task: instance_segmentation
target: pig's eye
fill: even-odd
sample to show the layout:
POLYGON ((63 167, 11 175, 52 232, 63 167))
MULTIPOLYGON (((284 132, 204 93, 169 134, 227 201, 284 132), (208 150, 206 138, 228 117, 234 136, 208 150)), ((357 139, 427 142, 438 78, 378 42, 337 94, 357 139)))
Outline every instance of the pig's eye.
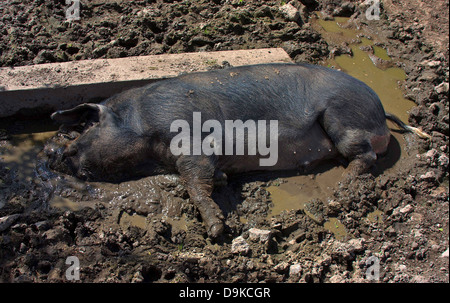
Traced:
POLYGON ((90 121, 86 123, 86 128, 88 128, 98 125, 98 122, 90 121))
POLYGON ((76 130, 82 133, 95 126, 98 125, 99 122, 95 121, 87 121, 83 123, 81 123, 78 127, 80 128, 76 130))

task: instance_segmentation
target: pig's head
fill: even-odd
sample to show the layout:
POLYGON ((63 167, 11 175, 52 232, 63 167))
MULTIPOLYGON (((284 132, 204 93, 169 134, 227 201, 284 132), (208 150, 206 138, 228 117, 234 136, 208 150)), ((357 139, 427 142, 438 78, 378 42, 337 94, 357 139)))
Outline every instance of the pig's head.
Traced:
POLYGON ((83 180, 98 181, 119 181, 127 178, 150 174, 155 167, 149 156, 148 148, 145 138, 137 134, 115 113, 108 106, 86 103, 69 110, 59 111, 52 114, 52 119, 63 125, 61 129, 67 130, 61 131, 44 149, 47 156, 50 168, 65 173, 74 175, 83 180))

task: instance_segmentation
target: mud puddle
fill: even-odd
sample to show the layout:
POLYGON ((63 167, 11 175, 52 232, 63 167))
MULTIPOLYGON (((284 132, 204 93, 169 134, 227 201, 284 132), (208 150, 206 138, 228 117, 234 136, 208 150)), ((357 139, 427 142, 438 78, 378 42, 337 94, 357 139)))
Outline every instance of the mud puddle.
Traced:
POLYGON ((86 207, 94 208, 100 204, 111 210, 111 214, 104 224, 110 227, 112 226, 126 230, 133 226, 145 230, 150 230, 152 221, 160 221, 166 223, 171 226, 171 231, 186 231, 191 222, 185 217, 184 210, 187 204, 186 200, 182 198, 186 196, 185 189, 179 185, 178 177, 173 175, 159 175, 142 178, 137 180, 124 181, 119 183, 97 182, 81 182, 71 178, 67 177, 70 181, 65 183, 66 190, 62 192, 55 192, 49 203, 50 206, 58 209, 76 211, 86 207))
MULTIPOLYGON (((172 234, 187 231, 193 219, 185 215, 187 193, 181 185, 177 176, 173 175, 160 175, 118 183, 96 182, 84 182, 73 177, 56 173, 50 170, 47 166, 45 157, 42 151, 47 141, 55 135, 58 127, 50 119, 38 120, 18 120, 6 119, 0 122, 0 160, 13 177, 16 183, 28 186, 34 184, 43 189, 46 194, 45 202, 40 207, 53 209, 57 211, 78 212, 85 208, 98 209, 108 209, 109 214, 102 223, 106 230, 111 228, 125 230, 134 227, 144 230, 151 230, 155 221, 163 222, 170 227, 172 234)), ((6 203, 0 203, 1 209, 6 203)))
POLYGON ((349 54, 341 54, 322 63, 328 67, 337 68, 358 79, 364 82, 376 92, 380 99, 386 111, 394 114, 404 121, 408 121, 409 112, 415 105, 415 103, 403 97, 403 92, 401 88, 402 82, 406 79, 406 75, 402 68, 397 67, 395 62, 391 59, 386 50, 382 47, 383 43, 379 41, 377 36, 371 33, 367 33, 355 28, 350 18, 340 17, 336 17, 335 20, 327 20, 317 19, 314 26, 322 35, 328 43, 337 45, 342 48, 349 54))
POLYGON ((335 186, 337 186, 340 179, 345 170, 342 166, 337 166, 332 163, 328 163, 317 168, 307 175, 301 175, 285 178, 284 179, 285 183, 276 183, 267 188, 271 195, 274 205, 271 211, 270 215, 273 216, 279 215, 283 210, 291 210, 304 209, 306 203, 313 199, 326 199, 333 194, 335 186))
MULTIPOLYGON (((324 20, 319 17, 312 25, 324 38, 331 45, 338 45, 336 53, 344 53, 322 62, 323 65, 341 70, 365 83, 377 93, 386 111, 395 114, 403 121, 408 122, 409 110, 415 106, 414 102, 404 98, 401 84, 406 78, 405 72, 396 65, 374 35, 366 33, 355 27, 350 18, 337 17, 333 20, 324 20)), ((333 164, 327 163, 318 167, 306 175, 284 178, 282 183, 277 183, 268 187, 274 205, 269 216, 279 215, 283 210, 300 209, 304 210, 307 215, 316 220, 315 216, 308 211, 307 206, 311 201, 318 199, 327 204, 343 178, 344 167, 333 164)), ((408 157, 408 144, 403 135, 394 131, 387 154, 377 160, 377 164, 372 173, 376 176, 395 168, 397 161, 402 157, 408 157)), ((344 239, 346 232, 343 225, 337 218, 331 218, 322 225, 334 234, 337 239, 344 239)), ((377 222, 381 217, 377 210, 366 219, 377 222)), ((388 126, 395 131, 395 126, 388 121, 388 126)))
POLYGON ((15 178, 19 180, 32 181, 36 178, 37 174, 36 169, 36 160, 39 154, 42 150, 47 140, 56 134, 57 128, 50 120, 22 121, 18 121, 12 122, 6 119, 0 123, 0 129, 9 140, 0 141, 0 161, 4 162, 8 170, 12 171, 15 178))

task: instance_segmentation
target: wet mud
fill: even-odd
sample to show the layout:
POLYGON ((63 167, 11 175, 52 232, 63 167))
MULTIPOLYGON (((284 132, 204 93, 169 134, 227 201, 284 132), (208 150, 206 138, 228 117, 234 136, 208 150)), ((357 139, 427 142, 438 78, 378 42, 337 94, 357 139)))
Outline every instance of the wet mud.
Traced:
POLYGON ((154 1, 149 4, 120 1, 92 1, 82 7, 84 22, 67 24, 63 22, 64 7, 59 3, 45 4, 33 3, 9 4, 6 0, 1 5, 0 66, 151 54, 282 46, 294 61, 314 63, 340 69, 365 82, 378 93, 386 110, 431 134, 429 141, 396 130, 392 124, 392 138, 388 151, 370 172, 352 180, 341 178, 346 167, 337 161, 323 164, 306 173, 251 174, 230 179, 227 185, 216 187, 212 196, 227 217, 224 238, 211 243, 199 214, 176 175, 161 175, 118 183, 84 182, 48 169, 42 151, 46 141, 54 135, 58 128, 48 120, 7 119, 0 126, 0 282, 66 282, 66 257, 75 255, 80 261, 80 281, 86 282, 448 282, 448 51, 429 36, 430 28, 442 29, 447 25, 422 16, 414 22, 415 11, 400 11, 396 4, 386 1, 380 21, 367 21, 364 16, 365 7, 352 2, 330 1, 292 1, 301 18, 293 21, 279 10, 280 2, 270 1, 263 5, 256 1, 154 1), (375 281, 368 279, 366 261, 375 256, 381 263, 380 278, 375 281))

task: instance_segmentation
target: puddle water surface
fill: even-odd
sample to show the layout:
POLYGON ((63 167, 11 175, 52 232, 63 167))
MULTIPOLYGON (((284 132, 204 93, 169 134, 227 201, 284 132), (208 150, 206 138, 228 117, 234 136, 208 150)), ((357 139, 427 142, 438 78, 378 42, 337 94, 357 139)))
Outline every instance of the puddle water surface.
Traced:
MULTIPOLYGON (((385 49, 375 44, 377 39, 373 35, 369 35, 356 28, 349 22, 349 18, 338 17, 333 20, 316 19, 312 26, 322 34, 323 38, 331 44, 340 45, 351 50, 352 55, 346 54, 340 55, 326 61, 323 65, 341 70, 365 83, 377 93, 386 111, 394 114, 404 121, 408 122, 408 112, 415 105, 412 101, 405 99, 400 84, 406 77, 405 72, 396 66, 385 49)), ((274 205, 270 216, 279 215, 283 210, 304 209, 306 204, 313 199, 319 199, 326 204, 342 179, 344 168, 340 166, 331 167, 327 164, 306 175, 285 178, 286 182, 268 187, 274 205)), ((401 134, 393 132, 393 137, 390 144, 388 154, 378 160, 374 173, 379 174, 388 169, 392 168, 400 157, 405 155, 405 140, 401 134)), ((344 226, 334 217, 323 225, 339 239, 343 238, 346 234, 344 226)), ((377 210, 367 218, 375 223, 381 220, 381 212, 377 210)), ((394 125, 388 122, 388 126, 395 129, 394 125)))
POLYGON ((0 129, 1 129, 10 135, 10 139, 7 146, 1 146, 0 155, 0 159, 9 170, 13 171, 16 178, 21 180, 32 181, 36 178, 36 161, 38 155, 42 150, 46 141, 56 133, 57 127, 49 120, 43 120, 15 122, 15 125, 10 125, 10 122, 5 120, 0 123, 0 129))
POLYGON ((329 163, 322 165, 307 175, 301 175, 285 178, 287 182, 270 186, 268 190, 271 194, 272 199, 274 206, 272 207, 270 216, 274 216, 280 214, 283 210, 304 209, 305 203, 313 199, 326 199, 333 194, 334 188, 337 184, 345 170, 342 166, 337 166, 329 163))

